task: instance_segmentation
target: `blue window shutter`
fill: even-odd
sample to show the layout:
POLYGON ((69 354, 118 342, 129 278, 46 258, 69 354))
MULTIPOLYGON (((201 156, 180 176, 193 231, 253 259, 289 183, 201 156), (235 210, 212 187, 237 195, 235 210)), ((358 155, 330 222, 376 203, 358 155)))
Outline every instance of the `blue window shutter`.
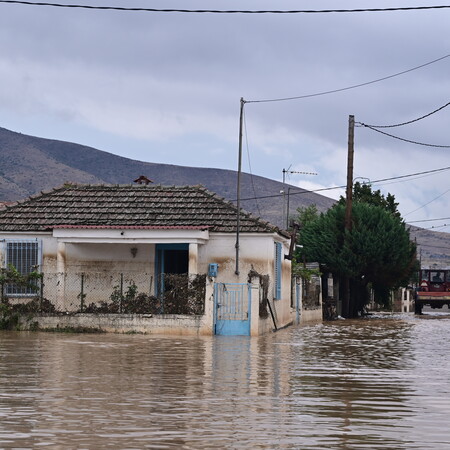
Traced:
POLYGON ((275 242, 275 271, 275 287, 274 298, 278 300, 279 299, 281 299, 281 276, 282 254, 282 244, 277 242, 276 244, 275 242))

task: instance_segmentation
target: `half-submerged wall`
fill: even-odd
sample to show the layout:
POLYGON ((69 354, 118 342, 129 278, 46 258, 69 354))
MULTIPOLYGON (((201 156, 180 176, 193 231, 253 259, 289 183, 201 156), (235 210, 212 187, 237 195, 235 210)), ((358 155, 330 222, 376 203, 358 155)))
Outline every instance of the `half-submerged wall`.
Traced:
POLYGON ((322 322, 323 318, 322 284, 320 276, 312 276, 310 280, 299 277, 293 278, 292 291, 292 303, 293 323, 298 324, 304 324, 322 322))
POLYGON ((157 316, 133 314, 74 314, 76 315, 57 316, 53 315, 21 316, 19 323, 20 329, 27 330, 72 331, 97 332, 128 333, 176 335, 212 335, 212 327, 207 324, 204 316, 172 315, 157 316))
POLYGON ((214 286, 212 280, 207 278, 206 283, 205 295, 204 314, 200 315, 166 314, 101 314, 97 313, 55 314, 32 314, 22 315, 19 320, 19 328, 25 330, 36 329, 62 331, 66 330, 83 331, 98 331, 120 333, 133 333, 179 335, 213 335, 213 313, 214 305, 213 292, 214 286))

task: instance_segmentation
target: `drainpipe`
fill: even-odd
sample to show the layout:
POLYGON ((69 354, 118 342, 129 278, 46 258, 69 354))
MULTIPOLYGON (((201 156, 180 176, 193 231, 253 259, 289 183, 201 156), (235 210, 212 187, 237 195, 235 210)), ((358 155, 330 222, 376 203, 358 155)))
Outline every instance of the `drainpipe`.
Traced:
POLYGON ((237 207, 236 240, 235 248, 236 250, 236 263, 235 274, 239 276, 239 249, 240 227, 240 191, 241 177, 242 155, 242 147, 243 125, 243 112, 245 101, 241 96, 240 103, 240 111, 239 134, 239 148, 238 163, 237 186, 237 207))

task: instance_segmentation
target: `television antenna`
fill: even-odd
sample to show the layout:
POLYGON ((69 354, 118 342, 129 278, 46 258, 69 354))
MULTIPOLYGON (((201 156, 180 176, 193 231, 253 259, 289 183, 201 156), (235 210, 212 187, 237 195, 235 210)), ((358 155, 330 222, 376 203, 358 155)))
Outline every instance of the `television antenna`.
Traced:
POLYGON ((286 186, 285 188, 286 173, 289 177, 289 174, 315 175, 319 175, 315 172, 299 171, 290 170, 292 166, 292 163, 287 169, 283 168, 282 170, 283 176, 283 191, 282 189, 283 197, 283 205, 282 218, 286 217, 286 229, 288 228, 289 224, 289 201, 290 187, 288 188, 287 197, 287 212, 286 209, 286 186))

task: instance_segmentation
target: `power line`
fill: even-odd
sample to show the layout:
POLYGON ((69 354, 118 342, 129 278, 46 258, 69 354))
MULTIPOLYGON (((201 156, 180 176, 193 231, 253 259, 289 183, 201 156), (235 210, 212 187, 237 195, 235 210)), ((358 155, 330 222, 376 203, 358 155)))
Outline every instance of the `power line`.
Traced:
POLYGON ((386 186, 400 183, 407 182, 415 180, 419 180, 419 179, 427 177, 433 174, 426 174, 424 175, 419 175, 415 177, 411 177, 410 179, 403 179, 396 181, 395 180, 390 182, 376 183, 377 186, 386 186))
POLYGON ((417 211, 428 205, 434 201, 438 199, 444 195, 448 192, 450 191, 450 188, 443 193, 434 198, 426 203, 417 208, 416 209, 405 214, 404 217, 417 211))
POLYGON ((381 182, 394 180, 407 178, 416 176, 421 175, 430 174, 445 171, 450 169, 450 166, 442 168, 426 171, 410 174, 399 176, 388 178, 387 178, 376 180, 371 181, 372 184, 381 183, 381 182))
MULTIPOLYGON (((450 166, 442 168, 419 172, 411 174, 387 178, 376 180, 371 181, 372 184, 379 183, 386 181, 401 179, 412 177, 420 175, 436 173, 444 171, 450 170, 450 166)), ((312 190, 302 190, 291 192, 290 195, 294 195, 312 193, 327 191, 331 190, 340 189, 346 188, 346 185, 324 188, 312 190)), ((248 201, 258 199, 274 198, 279 197, 283 194, 273 194, 271 195, 261 196, 241 199, 241 201, 248 201)))
POLYGON ((255 196, 255 201, 259 216, 261 217, 261 213, 258 202, 256 196, 256 191, 254 183, 254 178, 252 172, 250 157, 247 128, 245 112, 245 108, 243 108, 243 115, 244 127, 246 143, 247 155, 250 173, 252 187, 254 196, 255 196))
POLYGON ((350 86, 316 93, 290 97, 267 99, 256 100, 252 100, 244 101, 247 103, 262 103, 277 102, 295 100, 303 99, 326 95, 354 89, 372 84, 390 79, 422 68, 440 61, 450 56, 450 53, 439 58, 403 71, 374 80, 350 86))
POLYGON ((449 220, 450 218, 450 217, 443 217, 445 218, 429 219, 420 220, 410 221, 406 222, 409 224, 422 222, 426 222, 442 220, 449 220))
POLYGON ((313 10, 226 10, 204 9, 165 9, 151 8, 129 7, 107 6, 82 5, 78 4, 65 4, 45 2, 36 2, 16 0, 0 0, 0 3, 55 7, 66 8, 75 8, 97 10, 112 10, 119 11, 142 12, 171 13, 201 13, 224 14, 310 14, 333 13, 352 13, 375 12, 409 11, 420 10, 426 10, 449 9, 450 5, 419 6, 411 7, 372 8, 348 9, 335 9, 313 10))
MULTIPOLYGON (((405 222, 406 225, 409 225, 409 230, 413 232, 413 234, 429 231, 429 230, 434 227, 428 228, 424 228, 424 226, 414 225, 408 222, 405 222), (412 227, 416 228, 413 231, 412 227)), ((447 226, 446 224, 445 226, 447 226)))
POLYGON ((450 148, 450 145, 440 145, 424 143, 411 140, 399 137, 382 131, 378 129, 368 125, 359 122, 359 125, 363 127, 368 128, 372 130, 392 138, 409 143, 413 143, 412 144, 424 146, 438 148, 450 148))
POLYGON ((450 247, 443 246, 439 246, 423 244, 417 243, 418 246, 423 247, 431 248, 446 249, 450 249, 450 247))
POLYGON ((439 225, 429 227, 428 229, 427 227, 427 230, 431 230, 435 229, 444 228, 450 225, 446 224, 442 224, 444 225, 441 225, 437 226, 439 225))
MULTIPOLYGON (((342 189, 346 187, 345 185, 341 185, 343 186, 339 186, 324 188, 322 188, 314 190, 305 190, 290 192, 290 196, 294 195, 303 194, 313 193, 332 190, 338 189, 342 189)), ((277 193, 279 194, 274 194, 262 196, 252 197, 241 199, 241 201, 248 201, 258 199, 275 198, 280 197, 284 194, 281 193, 277 193)), ((237 200, 232 200, 235 201, 237 200)))
MULTIPOLYGON (((443 228, 450 226, 450 223, 439 225, 432 226, 428 228, 425 228, 421 226, 410 225, 409 223, 406 223, 406 225, 409 225, 409 230, 412 234, 413 236, 417 237, 417 234, 422 233, 432 232, 438 229, 443 228), (413 226, 416 229, 412 229, 413 226)), ((438 246, 428 245, 429 244, 418 243, 418 245, 423 246, 429 247, 444 248, 450 248, 450 247, 446 247, 442 245, 438 246)))
POLYGON ((377 125, 367 125, 360 122, 356 123, 362 126, 367 126, 373 128, 389 128, 398 127, 410 124, 419 121, 432 115, 436 113, 450 105, 450 101, 448 103, 433 111, 425 115, 415 119, 405 122, 397 124, 391 125, 381 125, 383 126, 377 125))

